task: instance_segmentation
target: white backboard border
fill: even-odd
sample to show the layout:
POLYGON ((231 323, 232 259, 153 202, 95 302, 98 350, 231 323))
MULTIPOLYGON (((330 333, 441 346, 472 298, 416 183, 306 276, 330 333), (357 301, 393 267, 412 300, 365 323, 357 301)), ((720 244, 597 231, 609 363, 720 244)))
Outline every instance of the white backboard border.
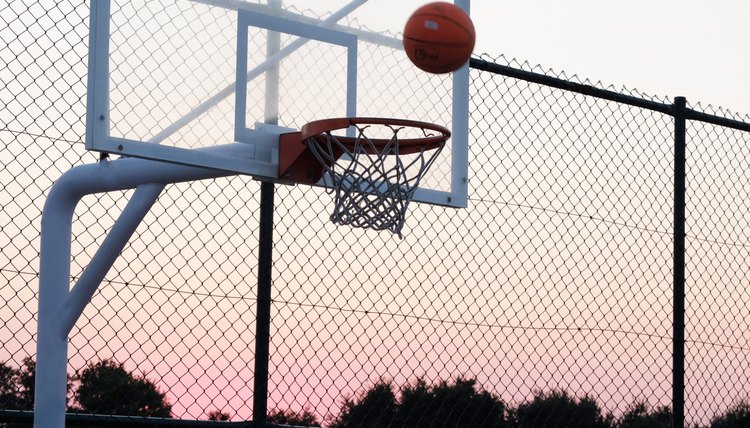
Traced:
MULTIPOLYGON (((201 149, 192 149, 158 144, 189 121, 204 112, 200 107, 146 141, 110 136, 109 110, 110 60, 110 0, 91 1, 89 48, 89 64, 85 144, 88 150, 231 171, 252 176, 275 179, 278 175, 277 158, 267 159, 267 146, 258 151, 255 146, 272 144, 276 137, 272 130, 257 130, 246 127, 244 108, 237 108, 235 114, 235 139, 248 145, 242 157, 223 155, 221 150, 207 152, 201 149)), ((235 94, 236 106, 246 105, 247 81, 256 73, 263 73, 262 69, 247 70, 247 27, 253 26, 343 46, 347 53, 347 87, 346 116, 357 115, 357 74, 358 38, 354 33, 339 31, 342 25, 335 25, 340 16, 334 14, 319 25, 311 25, 245 9, 239 6, 243 2, 235 2, 238 26, 238 76, 243 76, 232 85, 218 92, 212 99, 223 99, 235 94)), ((449 191, 420 188, 415 194, 414 201, 451 207, 462 208, 468 205, 469 84, 469 64, 452 73, 452 109, 451 166, 449 191)), ((470 0, 455 0, 454 3, 469 13, 470 0)), ((340 10, 350 11, 362 4, 365 0, 356 0, 340 10)), ((225 8, 234 2, 197 1, 204 4, 220 4, 225 8)), ((269 58, 266 63, 272 64, 275 59, 269 58)), ((280 50, 279 59, 285 55, 280 50)))

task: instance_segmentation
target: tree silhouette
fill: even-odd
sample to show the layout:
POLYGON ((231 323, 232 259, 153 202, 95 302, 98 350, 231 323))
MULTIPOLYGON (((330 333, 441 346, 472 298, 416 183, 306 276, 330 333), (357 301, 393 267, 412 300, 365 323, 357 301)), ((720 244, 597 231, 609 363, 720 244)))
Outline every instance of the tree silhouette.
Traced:
POLYGON ((33 410, 35 373, 35 362, 31 357, 25 357, 21 369, 13 368, 4 363, 0 363, 0 408, 18 410, 33 410))
MULTIPOLYGON (((36 362, 30 357, 23 358, 23 363, 18 376, 18 384, 20 391, 20 396, 19 409, 24 410, 33 410, 35 390, 35 380, 36 362)), ((70 385, 68 382, 68 390, 70 390, 70 385)))
POLYGON ((281 424, 312 427, 313 426, 320 426, 320 423, 312 412, 308 409, 304 409, 299 412, 295 412, 288 410, 280 410, 276 409, 269 412, 267 419, 269 423, 281 424))
POLYGON ((431 427, 435 426, 458 427, 475 427, 500 428, 506 426, 505 415, 505 405, 499 398, 486 391, 478 390, 475 379, 468 379, 458 378, 452 385, 444 380, 433 386, 428 386, 424 380, 420 379, 413 385, 408 385, 402 389, 400 399, 395 418, 398 426, 411 427, 431 427))
MULTIPOLYGON (((496 396, 478 387, 475 379, 458 378, 454 383, 442 381, 430 386, 423 378, 403 386, 397 395, 391 381, 381 381, 354 397, 345 398, 339 415, 332 419, 327 417, 330 428, 432 427, 523 428, 671 428, 673 414, 668 406, 650 407, 645 401, 636 402, 617 420, 610 414, 604 414, 595 399, 587 395, 578 399, 564 391, 541 392, 536 394, 532 400, 510 409, 496 396)), ((69 378, 68 391, 72 390, 71 380, 78 384, 70 410, 89 413, 136 416, 171 417, 171 405, 154 383, 146 378, 127 371, 123 365, 107 359, 88 366, 78 374, 69 378)), ((0 363, 0 409, 19 410, 33 410, 36 363, 31 357, 26 357, 20 368, 14 368, 6 363, 0 363)), ((711 420, 710 428, 750 428, 750 401, 741 401, 711 420)), ((299 412, 275 409, 268 414, 268 422, 276 424, 311 426, 321 426, 316 417, 308 408, 299 412)), ((208 421, 228 421, 231 415, 217 410, 208 412, 208 421)), ((32 424, 25 422, 0 422, 0 428, 28 428, 32 424)))
POLYGON ((91 364, 73 378, 79 384, 74 396, 81 412, 114 415, 166 417, 171 417, 171 406, 166 399, 165 394, 159 391, 155 384, 143 376, 138 376, 126 371, 123 365, 110 360, 104 360, 97 363, 91 364))
MULTIPOLYGON (((0 408, 10 410, 23 410, 28 411, 33 410, 35 371, 35 362, 31 357, 25 357, 21 368, 15 369, 4 363, 0 363, 0 408)), ((31 428, 32 423, 28 422, 4 423, 0 422, 0 428, 31 428)))
POLYGON ((391 382, 380 381, 371 388, 361 395, 359 399, 345 398, 341 412, 337 418, 328 426, 331 428, 375 428, 391 426, 391 422, 395 413, 397 403, 391 382))
POLYGON ((660 406, 655 409, 651 409, 647 403, 643 402, 636 402, 631 407, 621 418, 617 426, 619 428, 672 428, 672 410, 667 406, 660 406))
POLYGON ((443 381, 430 387, 423 379, 419 379, 413 384, 404 386, 400 392, 400 400, 396 399, 393 386, 388 382, 380 382, 361 395, 359 399, 345 399, 341 414, 331 423, 333 428, 346 428, 410 427, 416 428, 437 426, 446 427, 458 427, 499 428, 507 426, 505 418, 505 404, 497 397, 476 387, 476 380, 459 378, 453 384, 443 381))
POLYGON ((222 412, 218 410, 214 410, 209 412, 208 413, 208 420, 211 421, 229 421, 231 417, 230 414, 222 412))
POLYGON ((519 428, 564 428, 571 427, 582 428, 611 428, 614 424, 614 417, 610 414, 604 416, 596 401, 592 398, 585 396, 579 400, 570 396, 564 391, 553 391, 548 393, 538 393, 531 402, 523 403, 510 412, 513 426, 519 428))
POLYGON ((11 367, 4 363, 0 363, 0 408, 9 409, 20 410, 21 393, 19 389, 19 385, 20 370, 11 367))
POLYGON ((731 407, 723 414, 712 419, 710 427, 713 428, 743 428, 750 427, 750 404, 746 401, 742 401, 731 407))
MULTIPOLYGON (((320 426, 320 423, 312 412, 308 409, 304 409, 299 412, 294 412, 290 410, 274 410, 270 411, 267 418, 267 422, 277 424, 281 424, 299 426, 310 426, 308 427, 320 426)), ((208 412, 208 421, 230 421, 231 415, 227 413, 217 410, 208 412)))

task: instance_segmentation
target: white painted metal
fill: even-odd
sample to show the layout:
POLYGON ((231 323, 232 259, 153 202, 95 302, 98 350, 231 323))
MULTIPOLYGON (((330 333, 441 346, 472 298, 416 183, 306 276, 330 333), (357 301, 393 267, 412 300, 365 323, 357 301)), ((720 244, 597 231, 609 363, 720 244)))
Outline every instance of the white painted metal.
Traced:
MULTIPOLYGON (((90 31, 89 68, 86 148, 92 150, 165 161, 224 169, 256 176, 277 177, 277 164, 269 165, 266 159, 239 161, 231 158, 206 156, 191 149, 158 145, 163 141, 236 92, 236 82, 225 87, 162 130, 145 142, 124 138, 117 138, 109 135, 109 72, 110 0, 101 0, 94 3, 91 8, 90 31)), ((269 68, 305 44, 306 40, 300 39, 246 73, 246 81, 251 80, 265 72, 269 68)), ((318 22, 317 28, 330 27, 369 0, 353 0, 323 20, 318 22)), ((197 2, 244 11, 250 10, 242 7, 242 2, 225 1, 205 1, 197 2)), ((346 114, 357 112, 352 107, 346 114)), ((353 45, 356 58, 356 40, 353 45)), ((353 85, 356 86, 356 75, 354 75, 353 85)))
MULTIPOLYGON (((453 207, 466 208, 468 204, 469 161, 468 156, 469 150, 468 146, 469 142, 469 63, 453 73, 453 88, 451 154, 451 194, 447 203, 453 207)), ((470 0, 455 0, 455 4, 463 9, 470 16, 470 0)))
MULTIPOLYGON (((62 175, 51 189, 44 206, 41 222, 39 300, 34 427, 39 428, 63 428, 65 423, 68 334, 118 254, 155 200, 165 184, 221 177, 235 174, 228 171, 166 163, 142 159, 127 158, 76 167, 62 175), (71 229, 75 207, 84 195, 138 188, 79 282, 70 291, 71 229)), ((239 157, 246 152, 245 144, 238 143, 206 151, 218 151, 239 157)))
MULTIPOLYGON (((251 70, 243 70, 236 82, 225 87, 218 87, 216 92, 186 113, 172 121, 147 141, 135 141, 128 134, 120 138, 109 135, 109 66, 110 6, 110 0, 100 0, 92 4, 91 34, 90 39, 89 108, 87 114, 87 148, 126 155, 229 170, 250 175, 275 179, 277 175, 277 153, 274 142, 267 144, 255 139, 256 129, 248 128, 246 110, 248 92, 244 89, 248 81, 260 76, 307 42, 305 37, 345 46, 348 64, 345 116, 354 116, 358 114, 373 115, 366 107, 356 105, 366 99, 372 106, 371 93, 358 102, 357 91, 364 93, 364 88, 357 88, 357 68, 362 81, 372 81, 375 68, 363 67, 365 46, 385 46, 396 51, 402 48, 400 40, 387 34, 368 31, 363 28, 351 28, 337 22, 364 4, 368 0, 353 0, 323 20, 289 10, 236 0, 192 0, 203 7, 216 7, 228 11, 236 11, 238 19, 238 63, 245 63, 248 57, 246 25, 304 37, 292 41, 251 70), (234 130, 235 141, 253 141, 253 147, 248 149, 252 159, 240 160, 219 155, 208 156, 193 149, 160 144, 231 96, 236 96, 234 130)), ((436 174, 429 177, 415 193, 414 201, 454 207, 466 207, 468 196, 468 126, 469 68, 466 66, 452 74, 452 87, 444 97, 450 97, 448 104, 452 104, 444 117, 437 119, 442 125, 452 121, 452 137, 449 142, 450 154, 435 165, 435 170, 446 171, 447 177, 436 174)), ((391 113, 384 109, 385 116, 422 120, 419 113, 410 116, 408 107, 394 106, 391 113)), ((470 13, 470 0, 454 0, 455 4, 470 13)), ((374 102, 388 105, 389 99, 381 99, 374 102)), ((303 103, 314 104, 314 100, 302 100, 303 103)), ((405 83, 395 79, 394 85, 405 83)))
MULTIPOLYGON (((357 55, 357 37, 351 34, 335 31, 322 27, 330 18, 324 21, 319 26, 311 25, 245 10, 239 10, 238 15, 237 61, 237 73, 235 97, 235 140, 242 142, 253 140, 254 130, 248 128, 246 122, 247 98, 247 83, 277 64, 285 57, 311 40, 316 40, 331 44, 342 46, 347 49, 347 96, 345 108, 341 115, 350 117, 356 115, 357 55), (294 35, 299 37, 287 46, 270 56, 252 70, 248 71, 248 30, 250 26, 265 29, 275 32, 294 35)), ((274 174, 271 178, 276 178, 278 174, 274 174)))

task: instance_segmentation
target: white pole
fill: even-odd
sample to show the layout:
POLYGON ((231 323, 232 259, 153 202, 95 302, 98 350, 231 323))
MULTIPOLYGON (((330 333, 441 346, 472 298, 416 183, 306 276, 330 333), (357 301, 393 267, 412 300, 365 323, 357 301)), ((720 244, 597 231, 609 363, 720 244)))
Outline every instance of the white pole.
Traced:
MULTIPOLYGON (((468 167, 469 161, 468 157, 469 123, 469 95, 470 75, 468 63, 453 73, 452 137, 451 142, 452 169, 451 186, 451 193, 454 200, 448 201, 452 206, 466 208, 468 203, 468 190, 469 172, 468 167)), ((461 8, 470 15, 470 0, 455 0, 455 4, 461 8)))
POLYGON ((53 186, 44 208, 41 221, 38 331, 37 340, 37 359, 35 383, 35 403, 34 428, 64 428, 66 403, 67 345, 67 335, 62 332, 58 321, 62 308, 62 303, 66 300, 70 276, 71 224, 75 201, 69 197, 69 192, 63 190, 58 186, 53 186))
MULTIPOLYGON (((116 248, 122 248, 165 184, 235 175, 231 172, 165 163, 143 159, 127 158, 75 167, 64 174, 55 183, 48 196, 42 213, 41 226, 39 294, 34 428, 65 428, 68 332, 119 253, 116 248), (123 213, 113 229, 114 235, 108 236, 102 249, 98 252, 84 275, 86 279, 70 291, 71 228, 75 207, 82 197, 89 194, 130 189, 140 186, 144 188, 123 213)), ((216 151, 244 153, 247 149, 243 143, 217 147, 216 151)))

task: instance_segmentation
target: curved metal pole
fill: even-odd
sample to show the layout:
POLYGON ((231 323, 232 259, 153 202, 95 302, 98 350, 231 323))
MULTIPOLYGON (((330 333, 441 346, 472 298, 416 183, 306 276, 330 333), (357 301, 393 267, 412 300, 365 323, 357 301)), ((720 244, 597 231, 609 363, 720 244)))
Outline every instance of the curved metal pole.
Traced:
MULTIPOLYGON (((65 424, 68 333, 123 247, 166 184, 236 175, 231 172, 172 164, 140 159, 117 159, 73 168, 61 176, 51 189, 44 206, 41 222, 39 301, 34 426, 38 428, 63 428, 65 424), (70 271, 72 220, 75 208, 84 195, 138 188, 102 246, 92 260, 78 284, 70 292, 70 271)), ((241 154, 247 145, 233 144, 216 149, 241 154)))

